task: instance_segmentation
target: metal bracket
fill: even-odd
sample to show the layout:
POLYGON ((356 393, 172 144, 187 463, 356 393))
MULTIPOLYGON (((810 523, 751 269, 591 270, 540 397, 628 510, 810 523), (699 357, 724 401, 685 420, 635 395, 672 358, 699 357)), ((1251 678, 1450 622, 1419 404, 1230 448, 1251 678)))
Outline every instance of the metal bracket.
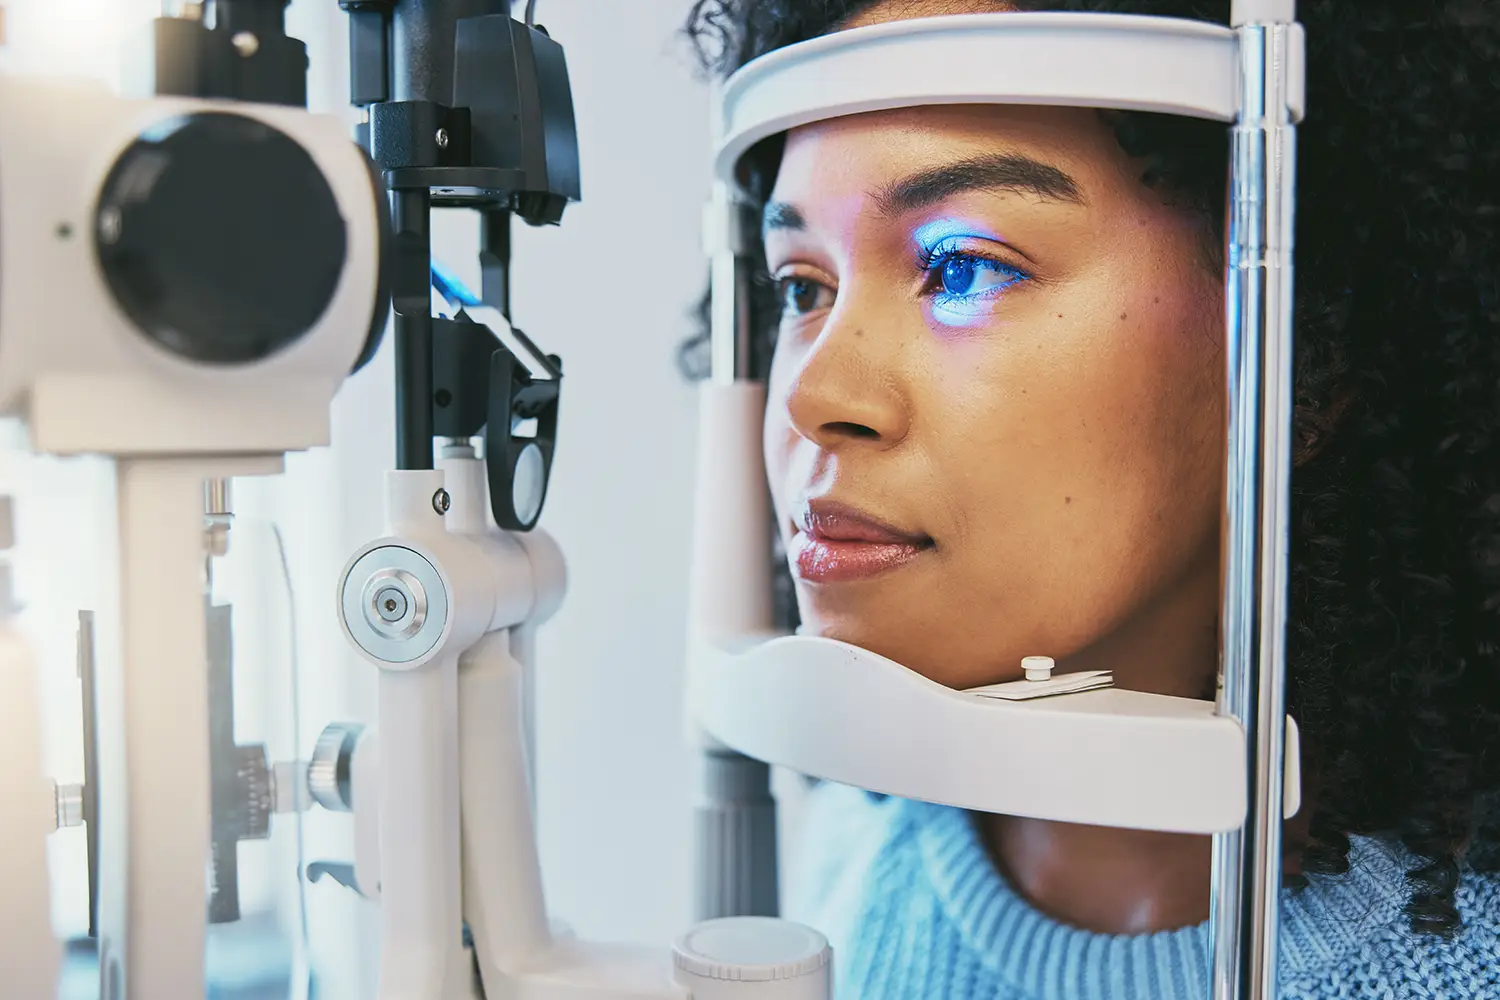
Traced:
POLYGON ((240 918, 238 886, 238 845, 241 840, 268 838, 275 797, 268 759, 264 745, 238 746, 234 741, 232 606, 216 605, 206 598, 212 809, 212 880, 209 907, 210 923, 232 923, 240 918))

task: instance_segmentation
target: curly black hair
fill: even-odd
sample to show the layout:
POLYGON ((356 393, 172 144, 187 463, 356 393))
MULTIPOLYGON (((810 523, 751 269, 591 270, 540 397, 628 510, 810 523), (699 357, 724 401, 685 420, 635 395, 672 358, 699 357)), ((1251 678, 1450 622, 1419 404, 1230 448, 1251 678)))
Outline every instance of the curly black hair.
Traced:
MULTIPOLYGON (((1314 813, 1302 869, 1315 877, 1347 871, 1350 835, 1393 836, 1415 856, 1407 912, 1417 932, 1450 933, 1461 925, 1454 897, 1461 865, 1500 867, 1500 406, 1500 4, 1483 0, 1306 0, 1297 6, 1307 37, 1307 121, 1299 133, 1295 379, 1296 401, 1288 639, 1288 703, 1302 730, 1314 813)), ((1137 113, 1107 115, 1123 148, 1143 163, 1142 181, 1204 216, 1213 246, 1221 248, 1227 141, 1223 126, 1137 113)), ((831 31, 876 0, 695 0, 685 27, 707 72, 723 75, 766 52, 831 31)), ((991 0, 997 8, 1107 11, 1225 21, 1227 0, 991 0)), ((773 348, 776 302, 763 275, 751 310, 758 333, 754 363, 764 374, 773 348)), ((780 151, 774 140, 752 152, 752 186, 773 182, 780 151)), ((685 344, 683 367, 700 370, 704 333, 685 344)), ((905 0, 912 16, 956 6, 905 0)), ((783 577, 779 605, 792 617, 789 582, 783 577)))

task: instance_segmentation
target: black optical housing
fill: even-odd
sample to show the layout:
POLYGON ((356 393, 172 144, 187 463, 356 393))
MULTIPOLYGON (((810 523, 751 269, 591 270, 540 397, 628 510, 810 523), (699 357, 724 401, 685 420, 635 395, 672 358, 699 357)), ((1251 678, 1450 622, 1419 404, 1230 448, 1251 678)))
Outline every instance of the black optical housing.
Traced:
POLYGON ((510 0, 339 0, 350 21, 351 103, 368 110, 357 136, 379 168, 391 193, 395 251, 392 277, 396 350, 397 468, 432 468, 435 436, 465 439, 483 432, 492 511, 497 524, 510 531, 529 531, 540 515, 555 449, 562 378, 562 359, 538 351, 519 329, 510 330, 511 342, 526 345, 521 359, 491 330, 462 311, 449 320, 432 317, 431 209, 465 207, 481 214, 482 302, 510 320, 511 217, 535 226, 559 224, 568 204, 581 198, 578 139, 564 49, 543 28, 512 18, 510 0), (540 496, 527 500, 526 493, 540 465, 540 496))
POLYGON ((339 0, 350 18, 351 102, 370 111, 360 137, 395 189, 427 187, 435 207, 505 208, 532 225, 557 224, 569 202, 581 198, 577 135, 567 67, 562 47, 542 30, 513 19, 505 0, 339 0))
POLYGON ((154 20, 149 41, 135 56, 143 60, 153 91, 158 95, 231 100, 306 107, 308 58, 306 44, 285 34, 285 8, 291 0, 213 0, 204 9, 203 19, 165 17, 154 20))

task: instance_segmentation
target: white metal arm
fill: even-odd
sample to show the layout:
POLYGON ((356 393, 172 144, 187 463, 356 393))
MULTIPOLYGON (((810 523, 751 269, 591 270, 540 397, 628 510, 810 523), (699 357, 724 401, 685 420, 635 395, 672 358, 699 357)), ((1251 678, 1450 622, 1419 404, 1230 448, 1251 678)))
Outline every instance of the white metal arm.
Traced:
POLYGON ((203 611, 204 479, 280 472, 280 456, 260 459, 120 459, 117 465, 119 621, 122 635, 101 630, 96 713, 99 749, 100 856, 99 895, 100 968, 103 982, 117 981, 128 997, 193 996, 203 993, 206 931, 205 874, 209 864, 210 806, 206 630, 203 611))
POLYGON ((460 940, 460 923, 467 923, 485 996, 494 1000, 827 1000, 829 978, 826 942, 812 930, 780 923, 698 927, 670 950, 580 942, 550 924, 543 895, 530 776, 529 679, 534 630, 556 611, 566 583, 561 551, 544 531, 510 536, 491 524, 482 462, 461 454, 444 458, 438 471, 389 473, 393 534, 360 550, 346 571, 339 598, 347 635, 381 670, 380 750, 366 734, 355 748, 352 769, 357 846, 354 876, 362 894, 380 898, 382 925, 381 998, 469 998, 469 957, 460 940), (377 811, 378 850, 367 844, 371 809, 377 811), (419 622, 407 612, 416 606, 431 612, 419 622))
POLYGON ((557 545, 540 531, 517 537, 498 531, 489 520, 483 463, 472 457, 449 457, 437 471, 389 473, 390 535, 362 549, 352 560, 339 593, 345 631, 365 656, 381 667, 380 759, 362 745, 356 752, 354 802, 357 830, 369 822, 360 812, 378 804, 378 873, 369 872, 372 851, 366 848, 355 872, 362 891, 377 879, 383 921, 380 991, 383 1000, 467 1000, 470 995, 469 959, 459 932, 467 922, 487 997, 550 1000, 569 998, 685 998, 687 993, 673 982, 668 952, 592 945, 555 937, 546 913, 536 841, 529 766, 528 669, 514 654, 532 655, 531 631, 557 609, 566 581, 557 545), (362 795, 372 772, 377 773, 378 795, 362 795))
POLYGON ((385 1000, 462 1000, 470 994, 468 964, 461 940, 462 902, 461 891, 458 657, 490 630, 496 611, 496 590, 488 561, 471 538, 450 532, 442 514, 448 509, 442 471, 390 472, 387 487, 389 536, 365 547, 352 561, 340 585, 341 622, 348 637, 381 670, 379 685, 381 756, 379 772, 380 892, 382 903, 381 997, 385 1000))

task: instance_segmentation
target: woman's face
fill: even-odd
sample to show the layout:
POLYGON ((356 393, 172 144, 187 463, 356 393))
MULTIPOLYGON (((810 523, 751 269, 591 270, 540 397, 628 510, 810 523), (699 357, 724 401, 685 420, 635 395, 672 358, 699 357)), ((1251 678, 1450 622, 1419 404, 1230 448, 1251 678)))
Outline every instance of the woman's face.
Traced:
POLYGON ((1112 667, 1122 686, 1197 697, 1213 684, 1218 606, 1218 540, 1223 452, 1222 277, 1209 268, 1201 224, 1145 187, 1098 113, 1078 109, 963 106, 870 113, 807 126, 790 132, 765 222, 766 258, 783 303, 764 438, 767 467, 807 633, 853 642, 958 688, 1018 677, 1024 655, 1052 655, 1063 670, 1112 667))

